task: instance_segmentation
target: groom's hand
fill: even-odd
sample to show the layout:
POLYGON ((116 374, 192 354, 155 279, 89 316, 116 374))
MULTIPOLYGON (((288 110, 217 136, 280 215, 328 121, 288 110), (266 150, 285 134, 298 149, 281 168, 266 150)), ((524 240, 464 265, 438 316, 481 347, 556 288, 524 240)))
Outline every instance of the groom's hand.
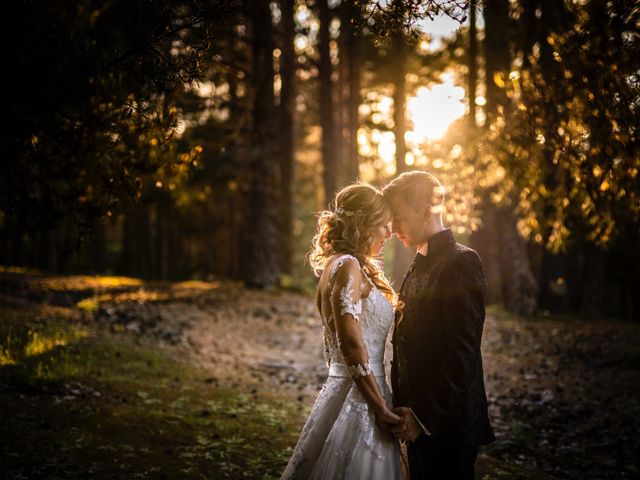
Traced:
POLYGON ((391 432, 391 427, 395 425, 401 421, 400 417, 393 412, 392 410, 385 406, 385 407, 376 411, 375 418, 376 423, 381 430, 391 437, 394 435, 391 432))
POLYGON ((391 431, 397 438, 406 442, 413 442, 423 431, 414 416, 410 408, 404 407, 396 407, 391 410, 400 417, 401 421, 397 424, 391 427, 391 431))

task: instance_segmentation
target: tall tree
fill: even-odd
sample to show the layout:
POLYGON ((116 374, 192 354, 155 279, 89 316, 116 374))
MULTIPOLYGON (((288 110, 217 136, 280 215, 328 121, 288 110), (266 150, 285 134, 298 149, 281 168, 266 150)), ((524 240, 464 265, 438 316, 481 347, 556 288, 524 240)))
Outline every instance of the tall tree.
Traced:
MULTIPOLYGON (((516 217, 513 210, 517 200, 507 198, 505 202, 499 206, 492 204, 490 191, 483 194, 483 217, 487 219, 487 228, 491 229, 484 238, 488 241, 487 249, 491 249, 494 245, 498 245, 499 279, 503 301, 506 308, 518 314, 532 314, 537 307, 537 285, 531 269, 524 240, 518 231, 516 224, 516 217)), ((486 0, 484 9, 485 29, 484 51, 485 58, 486 95, 487 99, 485 128, 491 130, 498 122, 503 122, 509 108, 509 101, 504 88, 510 72, 511 58, 509 47, 510 42, 505 41, 505 32, 509 32, 509 0, 486 0)), ((488 259, 494 258, 490 252, 484 255, 488 259)), ((488 272, 493 271, 493 267, 489 265, 488 272)))
MULTIPOLYGON (((487 280, 487 301, 491 303, 501 302, 503 298, 499 256, 500 250, 496 242, 496 209, 491 202, 489 190, 481 187, 476 193, 480 199, 480 204, 482 224, 478 230, 472 232, 470 236, 470 243, 481 255, 487 280)), ((476 101, 478 85, 478 76, 479 50, 477 28, 477 0, 471 0, 469 8, 468 49, 467 53, 469 117, 468 121, 470 132, 470 138, 475 138, 479 134, 477 122, 477 108, 476 101)), ((468 148, 472 164, 477 164, 478 150, 472 141, 468 148)))
MULTIPOLYGON (((547 94, 556 101, 550 102, 544 113, 545 117, 540 130, 545 138, 556 135, 561 119, 561 114, 558 110, 557 105, 563 102, 553 94, 552 85, 561 80, 563 75, 562 68, 553 58, 553 49, 548 40, 552 34, 561 34, 565 28, 565 17, 566 13, 563 2, 551 2, 547 0, 539 0, 537 6, 540 13, 540 20, 536 22, 536 45, 539 49, 539 62, 544 80, 545 88, 549 90, 547 94)), ((547 247, 550 238, 553 234, 553 226, 546 221, 542 236, 542 258, 539 278, 540 282, 539 302, 544 307, 556 306, 558 300, 566 303, 566 298, 558 299, 553 287, 556 279, 564 277, 564 266, 560 258, 547 247)), ((545 141, 543 148, 543 161, 540 166, 544 176, 543 181, 546 190, 566 189, 562 174, 558 175, 558 168, 554 161, 556 151, 553 143, 545 141)), ((543 217, 551 218, 555 207, 552 202, 546 202, 543 209, 543 217)), ((532 50, 529 55, 533 54, 532 50)))
POLYGON ((515 107, 506 112, 504 122, 495 124, 486 146, 504 168, 505 178, 496 187, 500 196, 517 201, 521 229, 542 246, 537 254, 541 288, 540 303, 547 308, 569 303, 577 306, 582 298, 593 305, 582 304, 584 309, 594 311, 593 300, 601 297, 587 294, 618 282, 617 291, 627 296, 629 281, 603 264, 602 260, 613 261, 612 254, 633 258, 632 249, 623 254, 623 245, 637 245, 640 217, 637 182, 638 162, 638 103, 640 85, 636 80, 639 37, 625 33, 634 31, 639 13, 627 2, 558 2, 538 0, 511 2, 513 18, 523 27, 515 49, 522 66, 516 64, 510 79, 502 78, 504 87, 515 107), (609 253, 593 248, 593 244, 610 248, 609 253), (606 283, 601 280, 603 270, 611 276, 606 283), (570 254, 561 252, 570 246, 570 254))
POLYGON ((273 28, 269 0, 252 0, 248 6, 250 44, 251 44, 252 67, 249 83, 253 97, 248 158, 248 172, 249 184, 245 224, 248 231, 243 274, 243 279, 248 286, 262 288, 272 288, 276 286, 280 277, 279 246, 279 202, 278 187, 280 179, 280 164, 275 158, 276 148, 273 129, 274 101, 273 28))
MULTIPOLYGON (((393 112, 394 127, 393 128, 396 150, 395 156, 396 174, 400 175, 408 170, 406 159, 407 150, 405 139, 405 134, 407 130, 406 113, 406 99, 407 93, 406 88, 407 52, 409 48, 404 30, 398 29, 392 33, 392 54, 393 112)), ((415 250, 407 248, 395 236, 392 244, 394 253, 393 257, 392 280, 398 289, 408 269, 415 250)))
POLYGON ((340 181, 340 165, 342 164, 339 153, 335 124, 336 116, 334 110, 334 88, 332 74, 330 25, 332 18, 332 13, 328 4, 328 0, 319 0, 317 4, 319 19, 319 36, 318 40, 319 60, 318 69, 320 97, 320 122, 322 133, 321 146, 323 170, 323 177, 325 196, 325 203, 332 201, 340 181))
POLYGON ((296 57, 294 45, 296 31, 295 24, 295 0, 281 0, 282 35, 280 73, 281 82, 280 109, 280 134, 281 186, 280 198, 281 220, 281 235, 280 254, 282 271, 286 273, 291 273, 293 223, 293 183, 295 159, 295 143, 296 133, 295 128, 296 76, 296 57))
POLYGON ((471 0, 469 6, 469 32, 468 55, 468 86, 469 108, 469 120, 470 128, 475 131, 477 124, 476 98, 477 94, 478 68, 478 55, 477 22, 477 0, 471 0))
POLYGON ((343 1, 340 5, 340 53, 341 79, 342 83, 341 94, 345 101, 339 102, 343 109, 342 132, 344 147, 343 158, 345 162, 344 172, 347 183, 354 181, 359 176, 359 160, 357 136, 357 132, 359 125, 359 108, 361 101, 360 90, 361 86, 362 54, 362 42, 359 19, 362 14, 360 6, 357 2, 343 1))

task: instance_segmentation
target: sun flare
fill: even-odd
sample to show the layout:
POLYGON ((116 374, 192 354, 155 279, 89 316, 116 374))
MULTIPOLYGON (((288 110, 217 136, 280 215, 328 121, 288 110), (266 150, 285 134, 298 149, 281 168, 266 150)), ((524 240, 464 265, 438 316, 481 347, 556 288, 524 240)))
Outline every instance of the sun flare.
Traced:
MULTIPOLYGON (((452 75, 443 74, 439 83, 429 87, 421 87, 417 90, 416 95, 407 100, 407 115, 410 127, 405 134, 405 139, 407 143, 407 164, 412 165, 415 160, 413 150, 419 151, 422 143, 435 141, 443 137, 452 123, 463 116, 466 110, 464 100, 465 92, 463 88, 455 85, 452 75)), ((377 152, 381 160, 392 170, 395 158, 395 138, 391 131, 383 132, 374 129, 370 140, 366 138, 366 134, 359 135, 360 152, 369 153, 372 145, 368 141, 377 146, 377 152)), ((385 96, 378 102, 378 110, 385 116, 390 116, 392 111, 392 101, 390 97, 385 96)))
POLYGON ((407 113, 413 127, 408 136, 413 142, 432 141, 441 138, 453 122, 465 114, 465 106, 463 102, 465 92, 463 88, 455 85, 451 75, 442 75, 442 83, 429 87, 423 87, 419 88, 416 95, 407 101, 407 113))

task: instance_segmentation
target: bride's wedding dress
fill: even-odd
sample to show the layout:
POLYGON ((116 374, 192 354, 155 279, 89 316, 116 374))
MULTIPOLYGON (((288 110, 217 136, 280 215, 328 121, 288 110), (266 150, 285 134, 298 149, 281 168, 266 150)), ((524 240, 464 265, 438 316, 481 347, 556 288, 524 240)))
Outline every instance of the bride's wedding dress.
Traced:
MULTIPOLYGON (((332 327, 333 321, 332 315, 323 316, 325 358, 329 366, 329 375, 316 400, 284 473, 281 479, 301 479, 390 480, 401 479, 400 454, 398 442, 377 426, 373 413, 351 377, 340 352, 336 335, 332 327)), ((385 378, 384 357, 386 340, 394 319, 393 307, 382 293, 373 284, 369 296, 352 306, 354 317, 358 316, 363 340, 368 352, 370 365, 382 393, 386 400, 391 403, 390 391, 385 378)), ((348 261, 358 262, 355 257, 345 254, 333 261, 327 288, 331 291, 333 277, 340 266, 348 261)))

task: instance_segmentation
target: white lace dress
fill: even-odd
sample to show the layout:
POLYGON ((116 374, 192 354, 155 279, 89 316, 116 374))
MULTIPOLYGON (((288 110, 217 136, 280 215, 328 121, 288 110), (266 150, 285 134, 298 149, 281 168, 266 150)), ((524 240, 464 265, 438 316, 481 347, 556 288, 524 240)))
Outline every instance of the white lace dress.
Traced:
MULTIPOLYGON (((335 332, 331 327, 334 318, 330 315, 323 319, 325 356, 329 368, 329 375, 314 404, 284 473, 281 479, 302 479, 389 480, 402 479, 399 443, 386 434, 376 425, 374 414, 350 376, 339 349, 335 332)), ((385 378, 384 357, 386 340, 393 323, 394 315, 393 308, 384 295, 373 285, 368 297, 353 305, 354 318, 358 317, 362 335, 369 357, 369 363, 384 397, 391 403, 390 389, 385 378)), ((358 261, 350 255, 343 255, 334 261, 327 286, 331 292, 331 283, 336 271, 345 261, 358 261)))

